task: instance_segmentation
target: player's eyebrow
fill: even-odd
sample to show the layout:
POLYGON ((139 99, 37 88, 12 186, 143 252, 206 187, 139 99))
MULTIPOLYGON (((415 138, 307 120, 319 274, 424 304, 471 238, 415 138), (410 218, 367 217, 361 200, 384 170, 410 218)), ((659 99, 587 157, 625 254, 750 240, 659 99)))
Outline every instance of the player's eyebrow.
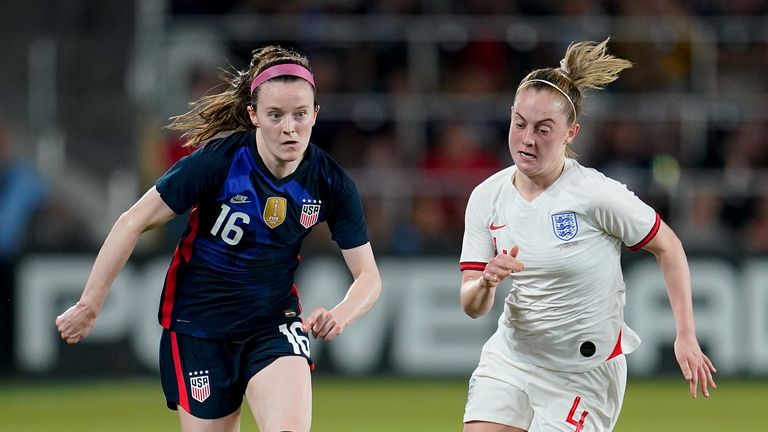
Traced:
MULTIPOLYGON (((288 110, 289 111, 291 111, 303 109, 308 109, 310 105, 304 104, 299 106, 298 106, 288 110)), ((284 108, 280 106, 266 106, 265 109, 268 110, 276 110, 280 111, 284 108)))
MULTIPOLYGON (((556 123, 555 122, 555 120, 551 118, 546 118, 541 120, 540 119, 537 123, 536 121, 535 124, 540 124, 546 122, 556 123)), ((523 120, 523 121, 528 122, 528 120, 518 112, 516 110, 514 113, 515 117, 516 116, 523 120)))

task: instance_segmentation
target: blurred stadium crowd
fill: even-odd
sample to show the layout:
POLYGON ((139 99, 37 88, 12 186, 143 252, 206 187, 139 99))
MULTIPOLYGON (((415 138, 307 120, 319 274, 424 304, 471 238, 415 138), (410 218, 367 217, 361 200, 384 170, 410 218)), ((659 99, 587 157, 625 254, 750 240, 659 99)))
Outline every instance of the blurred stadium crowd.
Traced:
MULTIPOLYGON (((748 257, 768 254, 768 63, 768 2, 757 0, 307 0, 126 0, 13 0, 0 2, 0 34, 3 50, 0 85, 0 346, 8 350, 13 332, 14 268, 31 254, 94 254, 115 219, 184 152, 180 137, 162 128, 170 116, 186 111, 188 101, 222 90, 222 71, 244 68, 254 48, 271 42, 295 48, 310 56, 319 91, 320 117, 312 138, 345 166, 361 188, 372 245, 378 256, 457 256, 460 250, 464 207, 472 188, 488 175, 512 163, 506 147, 509 112, 517 83, 533 68, 556 66, 570 41, 611 39, 610 50, 636 64, 609 88, 590 97, 575 146, 581 162, 623 182, 654 206, 679 234, 689 253, 722 256, 737 263, 748 257)), ((186 220, 182 218, 144 237, 135 259, 169 255, 186 220)), ((319 227, 305 245, 305 252, 329 251, 328 234, 319 227)), ((12 358, 0 351, 0 371, 12 358)))
MULTIPOLYGON (((464 206, 471 189, 489 174, 511 163, 506 147, 509 110, 517 83, 532 68, 556 66, 565 46, 575 40, 612 38, 610 50, 636 64, 621 79, 589 100, 581 134, 574 146, 582 162, 626 183, 667 218, 692 253, 759 254, 768 252, 768 133, 768 3, 756 0, 575 0, 571 1, 493 0, 392 0, 272 1, 268 0, 68 1, 3 1, 0 23, 10 51, 0 71, 0 84, 4 98, 0 139, 0 217, 3 260, 10 263, 26 252, 88 252, 96 250, 115 217, 187 150, 180 148, 181 138, 162 129, 169 116, 186 111, 186 102, 221 90, 221 70, 245 67, 252 49, 270 42, 297 48, 310 57, 318 85, 321 110, 313 141, 333 154, 355 177, 363 194, 370 234, 378 255, 459 254, 464 206), (27 167, 19 191, 34 185, 47 193, 24 194, 28 205, 16 206, 19 194, 11 191, 14 165, 27 167)), ((169 252, 185 222, 181 221, 146 240, 139 251, 149 255, 169 252)), ((323 251, 327 237, 320 231, 305 247, 323 251)))

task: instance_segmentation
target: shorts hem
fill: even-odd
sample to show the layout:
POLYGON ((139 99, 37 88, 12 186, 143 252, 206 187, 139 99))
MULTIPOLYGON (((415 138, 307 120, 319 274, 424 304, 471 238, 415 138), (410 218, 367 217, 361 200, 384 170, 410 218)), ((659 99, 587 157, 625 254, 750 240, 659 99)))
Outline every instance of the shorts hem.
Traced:
MULTIPOLYGON (((242 407, 242 403, 240 406, 235 407, 228 412, 224 414, 215 416, 203 415, 196 414, 188 411, 182 407, 180 409, 196 418, 208 420, 214 420, 226 417, 238 411, 242 407)), ((179 411, 180 403, 177 401, 166 400, 166 404, 168 408, 173 411, 179 411)))

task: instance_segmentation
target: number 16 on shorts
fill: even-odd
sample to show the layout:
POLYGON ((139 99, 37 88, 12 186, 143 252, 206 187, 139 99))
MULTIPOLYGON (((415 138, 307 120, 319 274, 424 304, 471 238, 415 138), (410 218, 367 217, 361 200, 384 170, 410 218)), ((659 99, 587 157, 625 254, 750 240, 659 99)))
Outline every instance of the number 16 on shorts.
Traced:
POLYGON ((280 333, 284 334, 293 348, 294 353, 298 355, 302 354, 310 358, 310 345, 309 338, 302 334, 301 328, 302 326, 301 322, 297 322, 290 323, 290 327, 286 324, 279 325, 279 329, 280 333))

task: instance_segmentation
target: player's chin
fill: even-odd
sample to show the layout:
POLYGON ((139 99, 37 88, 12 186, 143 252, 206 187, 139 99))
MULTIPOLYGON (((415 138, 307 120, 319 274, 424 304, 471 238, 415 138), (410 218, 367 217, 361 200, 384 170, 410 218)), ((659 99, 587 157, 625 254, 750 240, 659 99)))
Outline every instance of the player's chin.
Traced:
POLYGON ((524 157, 519 154, 515 154, 517 155, 513 155, 513 161, 518 168, 522 170, 528 168, 526 169, 531 169, 537 166, 538 162, 538 158, 528 158, 524 157))
POLYGON ((294 160, 302 156, 307 149, 308 143, 304 143, 296 141, 281 144, 280 149, 283 158, 290 159, 294 160))

